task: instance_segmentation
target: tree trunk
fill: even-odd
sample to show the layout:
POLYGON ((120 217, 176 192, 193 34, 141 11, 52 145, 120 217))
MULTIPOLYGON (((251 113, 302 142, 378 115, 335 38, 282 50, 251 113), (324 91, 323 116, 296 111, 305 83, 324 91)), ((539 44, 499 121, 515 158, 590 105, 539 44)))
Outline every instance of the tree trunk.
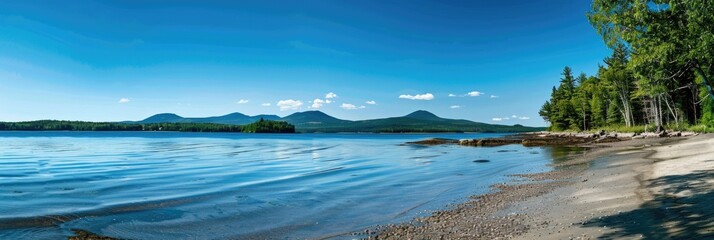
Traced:
POLYGON ((651 95, 651 99, 650 110, 649 110, 656 128, 655 131, 657 133, 661 132, 662 128, 662 118, 660 109, 661 107, 661 101, 660 96, 662 95, 651 95))
POLYGON ((633 125, 631 108, 629 100, 628 92, 627 90, 623 88, 623 89, 618 91, 618 94, 621 101, 623 107, 621 112, 625 121, 626 126, 629 127, 633 125))
POLYGON ((582 113, 583 117, 583 131, 586 131, 587 130, 586 117, 585 104, 583 104, 582 109, 583 109, 582 113))
POLYGON ((670 98, 666 97, 665 98, 665 103, 667 107, 670 112, 670 113, 674 119, 675 123, 677 127, 678 129, 679 127, 679 119, 677 115, 673 109, 671 107, 668 100, 670 98))
POLYGON ((697 110, 697 102, 698 100, 697 89, 698 88, 692 87, 697 85, 690 85, 690 89, 692 92, 692 99, 694 115, 694 123, 695 125, 698 121, 697 110))
POLYGON ((657 131, 658 133, 662 132, 664 127, 663 124, 663 117, 664 117, 662 113, 662 101, 661 96, 663 95, 658 95, 657 99, 657 108, 656 108, 658 119, 657 117, 658 122, 657 127, 657 131))

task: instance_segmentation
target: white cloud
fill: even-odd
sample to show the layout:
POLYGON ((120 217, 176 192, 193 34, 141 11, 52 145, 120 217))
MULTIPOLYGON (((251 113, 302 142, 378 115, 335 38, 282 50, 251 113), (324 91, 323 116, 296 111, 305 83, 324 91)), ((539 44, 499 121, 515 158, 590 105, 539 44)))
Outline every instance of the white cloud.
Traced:
POLYGON ((399 98, 402 99, 421 100, 430 100, 434 99, 434 98, 433 94, 429 93, 424 93, 426 94, 408 95, 400 95, 399 98))
POLYGON ((340 107, 344 109, 351 110, 353 110, 357 108, 355 105, 346 103, 343 103, 340 107))
POLYGON ((510 117, 514 118, 518 118, 518 116, 517 115, 513 115, 510 117))
MULTIPOLYGON (((518 118, 515 116, 517 115, 513 115, 512 118, 507 117, 498 117, 492 118, 492 121, 504 121, 509 120, 513 118, 514 119, 518 118)), ((518 119, 520 119, 519 117, 518 119)))
POLYGON ((523 120, 528 120, 531 118, 529 117, 518 117, 518 119, 523 120))
POLYGON ((450 93, 449 92, 448 97, 457 97, 457 95, 450 93))
POLYGON ((118 103, 122 104, 125 103, 129 103, 131 100, 127 98, 123 98, 119 99, 118 103))
POLYGON ((312 102, 311 108, 317 109, 318 108, 322 107, 326 101, 319 99, 314 99, 312 102))
POLYGON ((494 99, 495 98, 499 98, 499 96, 493 95, 491 95, 490 98, 494 99))
POLYGON ((378 104, 376 102, 376 101, 371 100, 369 101, 364 102, 367 104, 374 105, 378 104))
POLYGON ((484 95, 484 93, 476 91, 472 91, 472 92, 467 93, 468 96, 475 97, 481 96, 483 93, 484 95))
POLYGON ((326 98, 325 103, 329 103, 327 104, 334 102, 329 99, 327 99, 326 98))
POLYGON ((278 101, 276 105, 280 108, 280 111, 291 110, 296 110, 300 108, 303 104, 302 102, 298 100, 289 99, 287 100, 282 100, 278 101))
POLYGON ((462 107, 458 105, 454 105, 449 107, 452 109, 457 109, 462 107))
POLYGON ((271 103, 262 103, 261 105, 265 107, 267 107, 271 106, 271 103))
POLYGON ((344 109, 348 110, 363 109, 367 107, 364 106, 360 106, 358 107, 352 104, 347 103, 343 103, 340 107, 344 109))
POLYGON ((330 92, 326 94, 325 97, 327 99, 338 98, 338 95, 332 92, 330 92))
POLYGON ((244 104, 249 102, 249 100, 241 99, 236 103, 239 104, 244 104))

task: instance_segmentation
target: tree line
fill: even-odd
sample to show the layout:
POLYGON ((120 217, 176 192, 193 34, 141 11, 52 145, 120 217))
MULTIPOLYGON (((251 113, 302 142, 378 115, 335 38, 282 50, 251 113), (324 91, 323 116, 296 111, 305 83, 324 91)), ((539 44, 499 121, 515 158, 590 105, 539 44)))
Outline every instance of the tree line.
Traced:
POLYGON ((612 50, 612 54, 604 60, 595 76, 579 75, 575 77, 569 67, 565 67, 559 85, 553 87, 550 100, 544 103, 539 113, 550 125, 550 130, 588 130, 611 127, 621 127, 659 132, 667 128, 686 128, 705 129, 714 127, 714 81, 714 5, 700 0, 593 0, 592 8, 587 14, 588 19, 612 50))
POLYGON ((47 120, 20 122, 0 122, 0 131, 164 131, 187 132, 239 132, 262 133, 295 133, 295 127, 287 122, 277 121, 264 121, 261 119, 260 123, 254 123, 243 126, 239 125, 210 123, 151 123, 147 124, 131 123, 93 122, 75 121, 69 121, 47 120), (254 124, 260 125, 260 131, 255 131, 253 127, 254 124))
POLYGON ((254 133, 295 133, 295 126, 284 121, 278 121, 264 120, 262 117, 259 121, 249 124, 243 126, 242 129, 243 132, 254 133))

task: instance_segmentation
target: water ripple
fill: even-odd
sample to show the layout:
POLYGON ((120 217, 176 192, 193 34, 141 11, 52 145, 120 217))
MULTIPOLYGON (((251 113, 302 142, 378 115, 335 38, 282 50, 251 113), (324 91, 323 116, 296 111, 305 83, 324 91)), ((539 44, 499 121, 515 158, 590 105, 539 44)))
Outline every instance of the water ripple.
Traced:
POLYGON ((74 229, 82 229, 110 236, 133 239, 260 238, 311 238, 323 236, 335 236, 372 225, 406 220, 430 209, 436 209, 478 191, 486 191, 488 185, 503 180, 507 174, 546 169, 550 160, 545 149, 514 146, 490 148, 466 148, 455 146, 424 147, 400 144, 405 142, 430 137, 472 138, 492 135, 458 135, 322 134, 271 135, 164 133, 27 133, 0 133, 0 222, 0 239, 49 239, 66 237, 74 229), (491 163, 473 164, 472 159, 490 159, 491 163))

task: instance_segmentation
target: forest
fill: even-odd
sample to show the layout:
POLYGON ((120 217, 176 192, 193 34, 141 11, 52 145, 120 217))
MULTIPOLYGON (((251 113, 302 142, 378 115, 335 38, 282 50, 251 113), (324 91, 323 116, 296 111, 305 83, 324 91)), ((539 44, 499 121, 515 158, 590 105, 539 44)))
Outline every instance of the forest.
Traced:
POLYGON ((294 126, 285 122, 269 121, 262 121, 243 126, 239 125, 208 123, 124 123, 102 122, 67 121, 49 120, 42 120, 38 121, 18 122, 0 122, 0 131, 163 131, 186 132, 239 132, 262 133, 294 133, 294 126), (259 131, 254 130, 255 125, 260 126, 259 131))
POLYGON ((265 120, 262 118, 254 123, 248 124, 243 126, 242 132, 253 133, 295 133, 295 126, 284 121, 279 121, 265 120))
POLYGON ((550 100, 544 103, 539 113, 550 125, 549 129, 553 131, 584 131, 607 130, 638 132, 660 132, 666 130, 688 130, 710 132, 714 130, 714 67, 714 4, 708 1, 692 0, 667 1, 661 0, 593 0, 592 8, 587 14, 588 20, 602 37, 605 43, 612 51, 611 55, 604 59, 595 76, 581 74, 575 76, 572 69, 564 67, 559 85, 553 87, 550 100))

